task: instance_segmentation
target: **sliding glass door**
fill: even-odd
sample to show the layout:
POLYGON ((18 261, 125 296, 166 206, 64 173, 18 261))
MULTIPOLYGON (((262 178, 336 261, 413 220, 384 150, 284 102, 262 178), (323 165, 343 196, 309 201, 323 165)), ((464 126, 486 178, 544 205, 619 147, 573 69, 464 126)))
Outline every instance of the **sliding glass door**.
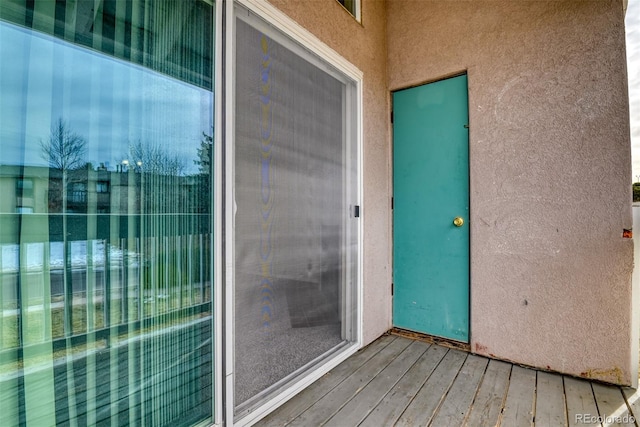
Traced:
POLYGON ((0 258, 0 425, 189 425, 213 421, 214 380, 213 309, 213 76, 214 6, 210 0, 40 1, 3 0, 0 4, 0 258))
POLYGON ((233 183, 233 250, 234 342, 234 398, 237 418, 244 416, 328 359, 356 342, 357 227, 356 84, 329 64, 245 9, 237 7, 235 22, 235 35, 233 183))
POLYGON ((268 405, 357 348, 359 341, 359 106, 362 77, 349 64, 311 52, 314 39, 303 44, 276 28, 287 27, 264 14, 273 8, 266 2, 240 0, 255 9, 251 12, 229 0, 226 4, 225 94, 214 92, 214 57, 223 55, 213 36, 222 21, 222 5, 209 0, 0 0, 0 426, 81 425, 129 425, 162 426, 249 423, 268 405), (224 363, 225 417, 213 408, 222 408, 222 368, 224 363), (214 99, 225 108, 214 111, 214 99), (221 141, 223 115, 225 146, 221 141), (225 252, 214 250, 224 242, 225 252))

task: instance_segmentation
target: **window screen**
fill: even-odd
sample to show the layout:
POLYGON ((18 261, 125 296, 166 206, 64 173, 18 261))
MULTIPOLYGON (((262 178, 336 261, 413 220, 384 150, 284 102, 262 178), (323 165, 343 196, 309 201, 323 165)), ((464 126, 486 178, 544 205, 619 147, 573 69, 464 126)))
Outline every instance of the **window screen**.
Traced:
POLYGON ((235 400, 239 412, 256 404, 317 361, 355 340, 353 316, 356 309, 352 299, 357 246, 354 239, 357 220, 353 215, 356 191, 353 129, 355 125, 354 98, 355 85, 330 66, 258 19, 247 18, 247 11, 240 11, 236 24, 234 227, 235 365, 235 400))

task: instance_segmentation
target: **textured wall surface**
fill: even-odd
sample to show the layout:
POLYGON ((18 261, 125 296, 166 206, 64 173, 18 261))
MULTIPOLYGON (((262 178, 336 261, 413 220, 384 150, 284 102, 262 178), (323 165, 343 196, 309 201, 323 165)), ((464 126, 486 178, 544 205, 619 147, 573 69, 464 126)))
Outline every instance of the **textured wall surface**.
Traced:
POLYGON ((336 0, 270 0, 270 2, 356 66, 364 73, 363 101, 364 153, 363 172, 364 188, 363 203, 364 239, 364 340, 366 345, 391 328, 391 261, 390 257, 391 227, 390 197, 391 187, 390 172, 389 95, 386 68, 386 3, 378 0, 362 0, 362 26, 336 0))
MULTIPOLYGON (((623 4, 619 1, 433 1, 389 0, 387 4, 388 72, 391 91, 430 81, 467 70, 469 80, 471 215, 471 343, 473 352, 576 375, 621 383, 630 383, 632 240, 622 238, 623 228, 631 228, 630 155, 623 4)), ((382 185, 367 189, 376 192, 382 185)))

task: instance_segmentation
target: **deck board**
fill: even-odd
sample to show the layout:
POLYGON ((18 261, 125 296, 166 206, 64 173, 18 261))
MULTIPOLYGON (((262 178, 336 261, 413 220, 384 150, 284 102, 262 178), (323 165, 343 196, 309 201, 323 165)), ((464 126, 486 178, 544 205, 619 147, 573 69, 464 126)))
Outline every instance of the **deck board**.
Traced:
POLYGON ((469 354, 458 374, 432 422, 432 426, 447 426, 456 427, 462 425, 470 411, 471 405, 484 375, 489 359, 469 354))
MULTIPOLYGON (((349 358, 257 424, 261 426, 337 426, 344 427, 429 426, 434 427, 463 425, 468 427, 567 426, 601 425, 580 420, 581 415, 620 417, 623 422, 625 415, 640 415, 640 393, 630 388, 604 384, 548 372, 538 371, 430 343, 394 336, 384 336, 349 358)), ((634 426, 633 422, 622 423, 605 425, 634 426)))
POLYGON ((457 350, 450 349, 436 369, 422 387, 396 423, 397 426, 425 426, 429 424, 447 392, 451 386, 465 360, 467 357, 467 353, 457 350))
MULTIPOLYGON (((585 424, 579 417, 586 414, 597 416, 599 415, 596 405, 591 385, 589 381, 568 377, 564 377, 565 395, 566 399, 568 423, 570 427, 577 426, 584 426, 585 424)), ((602 424, 589 424, 593 426, 602 424)))
POLYGON ((490 360, 482 382, 472 405, 471 410, 467 419, 465 425, 469 427, 494 427, 497 423, 503 407, 509 383, 512 365, 508 363, 495 360, 490 360))
POLYGON ((366 427, 376 427, 393 425, 430 376, 447 353, 447 349, 433 344, 424 354, 422 358, 412 366, 376 407, 363 421, 359 426, 366 427))
POLYGON ((513 367, 501 422, 500 426, 510 427, 531 426, 534 415, 534 406, 536 379, 536 371, 518 366, 513 367))
POLYGON ((623 395, 619 387, 611 386, 597 383, 593 383, 592 387, 599 413, 609 426, 623 426, 628 427, 635 426, 635 422, 629 422, 629 416, 630 414, 623 395))
POLYGON ((290 422, 324 396, 382 350, 398 338, 389 334, 378 339, 349 358, 301 392, 294 398, 290 400, 265 418, 254 425, 263 426, 284 426, 290 422))
POLYGON ((429 344, 421 342, 415 341, 401 353, 401 354, 382 371, 352 399, 335 414, 325 425, 328 427, 340 427, 346 425, 352 426, 357 425, 368 415, 390 390, 425 352, 428 348, 429 344))
POLYGON ((628 406, 630 409, 632 414, 636 420, 636 421, 640 423, 640 390, 633 389, 628 387, 623 387, 622 391, 628 406))
POLYGON ((319 426, 323 424, 337 412, 352 398, 360 391, 409 346, 412 342, 411 340, 398 337, 386 347, 369 360, 351 375, 292 421, 289 425, 296 426, 319 426))
POLYGON ((548 427, 567 426, 566 413, 566 407, 564 395, 564 387, 562 377, 558 375, 545 372, 537 372, 537 385, 536 389, 537 393, 535 416, 535 426, 548 427))

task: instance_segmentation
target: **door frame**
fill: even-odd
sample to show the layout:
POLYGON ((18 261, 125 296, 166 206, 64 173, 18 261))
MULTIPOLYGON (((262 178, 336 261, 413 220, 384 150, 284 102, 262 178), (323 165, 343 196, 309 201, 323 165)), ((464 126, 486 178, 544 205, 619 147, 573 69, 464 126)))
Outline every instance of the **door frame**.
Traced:
MULTIPOLYGON (((394 130, 394 116, 393 93, 400 91, 415 88, 465 75, 467 76, 467 89, 468 129, 467 145, 468 153, 468 174, 469 188, 468 195, 469 211, 468 215, 469 237, 469 249, 468 260, 469 268, 468 291, 468 336, 466 342, 459 341, 437 336, 438 340, 450 341, 459 344, 470 346, 472 341, 472 252, 473 230, 472 202, 471 155, 471 111, 469 107, 471 104, 470 79, 470 73, 468 69, 464 69, 435 78, 422 81, 421 83, 403 86, 390 90, 391 125, 390 134, 390 153, 391 165, 390 170, 391 192, 391 259, 392 277, 391 308, 392 314, 391 323, 393 328, 395 328, 395 321, 393 300, 395 297, 395 284, 393 280, 395 268, 395 234, 394 225, 395 213, 394 206, 395 184, 394 179, 395 153, 394 130)), ((423 333, 423 335, 432 336, 428 334, 423 333)))

